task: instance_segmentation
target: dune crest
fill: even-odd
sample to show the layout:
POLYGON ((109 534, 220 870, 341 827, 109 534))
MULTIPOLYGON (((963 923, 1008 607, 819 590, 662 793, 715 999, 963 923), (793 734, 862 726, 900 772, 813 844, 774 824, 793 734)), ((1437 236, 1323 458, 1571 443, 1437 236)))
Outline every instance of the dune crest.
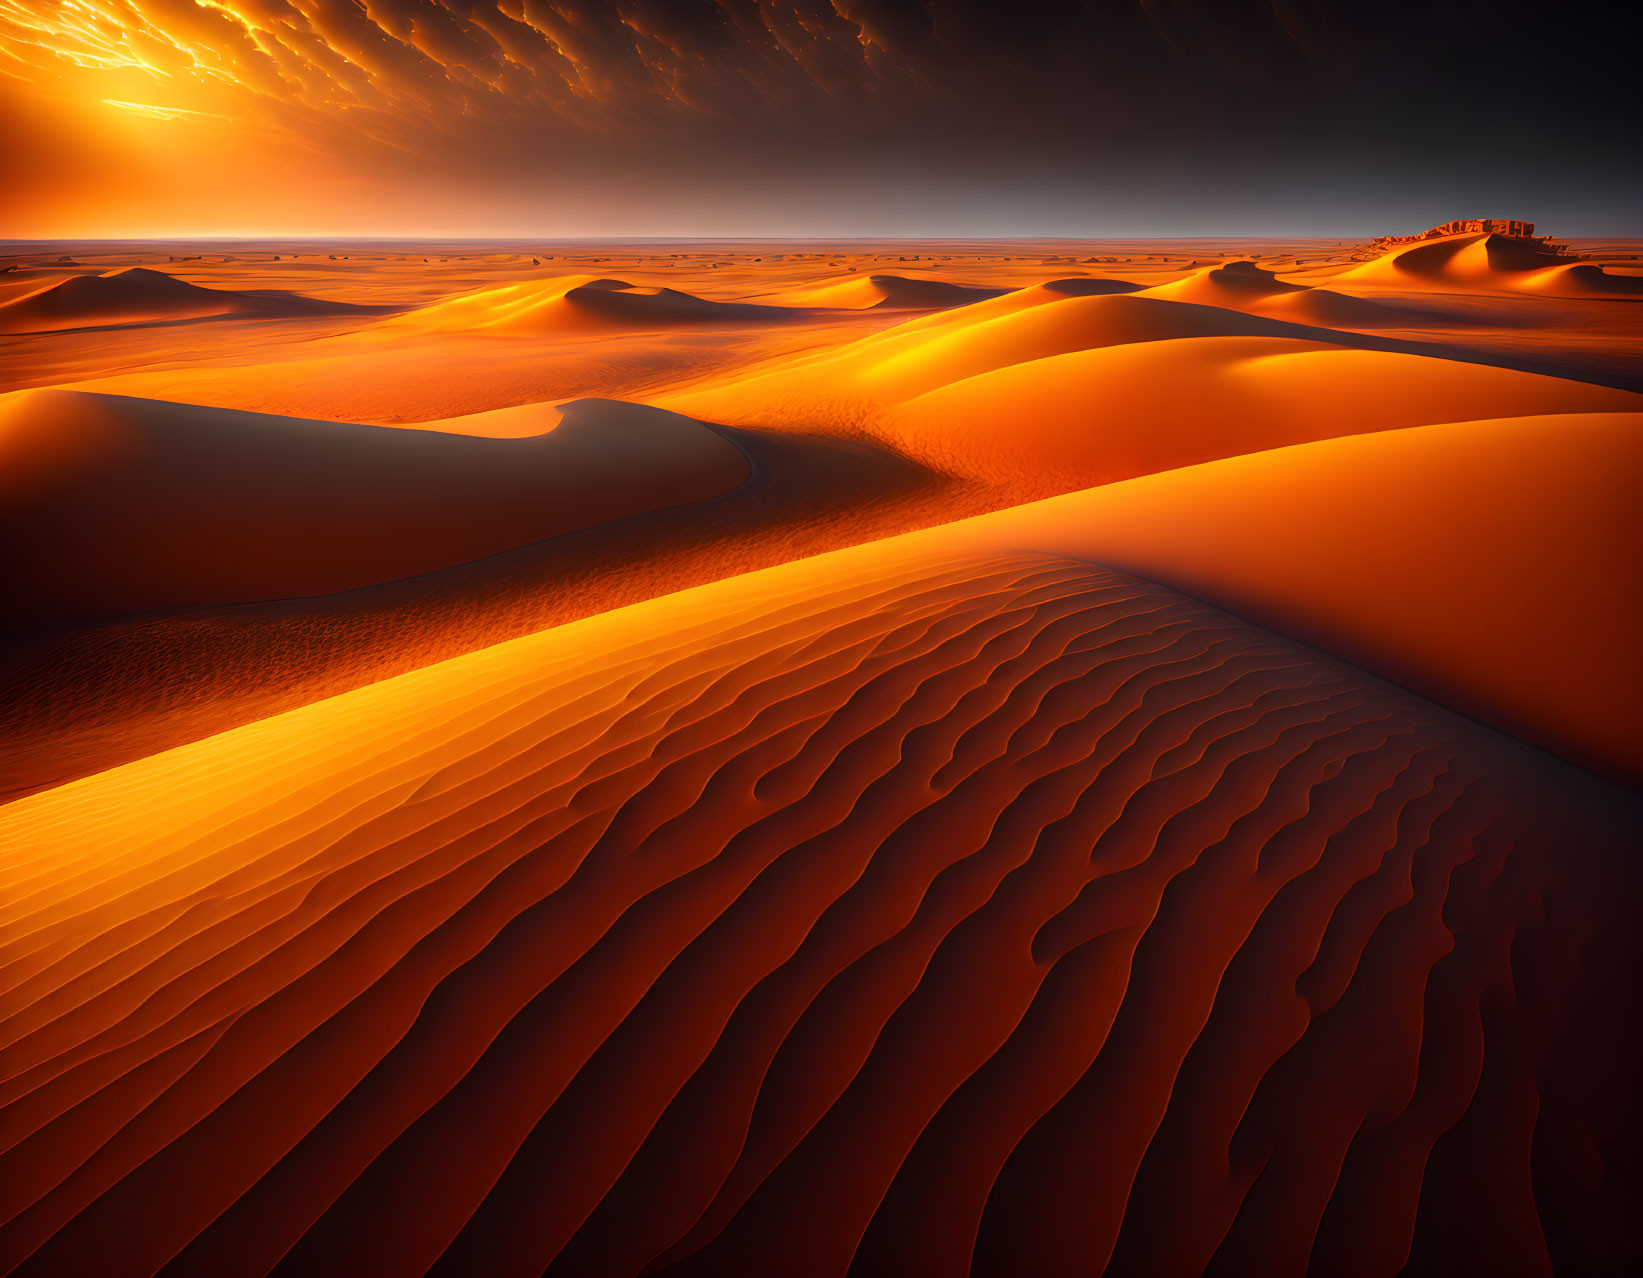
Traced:
POLYGON ((1180 280, 1146 289, 1143 295, 1160 299, 1223 306, 1241 306, 1257 300, 1299 291, 1305 287, 1280 280, 1274 272, 1262 268, 1253 261, 1244 260, 1198 269, 1180 280))
POLYGON ((260 294, 209 288, 189 283, 151 268, 134 267, 98 275, 75 275, 19 297, 0 302, 0 332, 21 333, 155 321, 208 318, 233 315, 277 317, 372 313, 380 308, 330 302, 288 294, 260 294))
POLYGON ((1262 296, 1253 301, 1251 308, 1259 313, 1291 322, 1327 328, 1358 329, 1419 329, 1465 322, 1468 317, 1444 310, 1441 306, 1411 305, 1401 299, 1396 303, 1360 297, 1320 287, 1312 287, 1262 296))
POLYGON ((1528 239, 1491 233, 1454 236, 1393 250, 1340 274, 1336 279, 1384 285, 1527 292, 1560 297, 1621 297, 1643 295, 1643 279, 1610 272, 1595 264, 1575 262, 1528 239))
POLYGON ((830 309, 934 310, 961 306, 1001 295, 1006 289, 971 286, 945 281, 934 281, 889 274, 868 274, 769 295, 760 300, 780 306, 830 309))
POLYGON ((658 329, 706 324, 793 320, 793 314, 779 307, 713 301, 671 288, 644 288, 621 280, 584 275, 571 275, 489 289, 427 306, 388 323, 422 329, 484 332, 519 335, 658 329))
POLYGON ((1090 294, 1056 288, 1052 284, 1023 288, 955 310, 916 318, 850 343, 680 396, 680 402, 699 402, 733 415, 779 409, 791 400, 812 397, 855 397, 883 407, 979 374, 1056 355, 1114 345, 1208 336, 1254 336, 1328 338, 1333 334, 1226 309, 1141 296, 1090 294))
POLYGON ((1643 297, 1643 277, 1613 273, 1594 263, 1577 263, 1540 268, 1532 271, 1517 282, 1517 287, 1523 291, 1554 297, 1606 297, 1629 298, 1643 297))
POLYGON ((1178 469, 952 525, 953 543, 985 547, 1005 541, 1093 560, 1157 580, 1359 664, 1418 692, 1633 785, 1643 784, 1643 676, 1634 655, 1643 635, 1643 595, 1636 548, 1643 545, 1643 517, 1633 497, 1643 478, 1643 412, 1562 414, 1437 425, 1335 438, 1178 469))
POLYGON ((657 400, 670 408, 709 419, 742 423, 839 420, 854 423, 937 470, 1040 495, 1337 435, 1532 412, 1628 411, 1643 403, 1638 393, 1490 366, 1346 345, 1347 335, 1266 315, 1139 294, 1061 298, 1011 306, 1014 295, 908 324, 738 380, 657 400))

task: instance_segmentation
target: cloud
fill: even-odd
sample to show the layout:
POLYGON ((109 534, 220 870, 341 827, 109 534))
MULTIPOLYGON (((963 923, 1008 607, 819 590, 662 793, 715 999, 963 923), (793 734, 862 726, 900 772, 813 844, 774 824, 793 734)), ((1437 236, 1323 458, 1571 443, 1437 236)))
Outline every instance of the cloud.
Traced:
POLYGON ((803 165, 850 180, 906 184, 974 170, 978 185, 1028 167, 1051 184, 1069 173, 1102 174, 1110 186, 1194 169, 1271 166, 1293 179, 1321 152, 1434 170, 1460 150, 1513 175, 1553 147, 1590 167, 1627 143, 1624 130, 1640 104, 1629 60, 1636 15, 1576 48, 1565 28, 1580 21, 1576 5, 1556 20, 1532 0, 1383 0, 1373 7, 1320 0, 534 0, 0 0, 0 73, 69 120, 79 104, 160 100, 178 121, 234 122, 239 148, 326 157, 331 174, 418 167, 419 182, 549 184, 572 165, 591 175, 632 175, 691 163, 711 181, 755 185, 803 165))
POLYGON ((105 104, 148 117, 163 120, 174 120, 204 117, 222 119, 227 117, 213 116, 207 113, 177 108, 127 102, 110 99, 101 99, 105 104))

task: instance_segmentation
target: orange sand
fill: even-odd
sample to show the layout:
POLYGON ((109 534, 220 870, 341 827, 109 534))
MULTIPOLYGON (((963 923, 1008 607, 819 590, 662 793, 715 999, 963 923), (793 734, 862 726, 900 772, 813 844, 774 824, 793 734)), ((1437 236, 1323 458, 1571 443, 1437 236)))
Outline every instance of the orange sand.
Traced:
POLYGON ((1635 244, 1592 245, 1580 261, 1497 237, 1463 236, 1383 253, 1326 242, 219 246, 170 261, 133 250, 17 258, 0 291, 0 565, 15 620, 0 657, 0 1045, 0 1275, 800 1274, 1626 1272, 1636 1260, 1637 1036, 1629 1031, 1643 824, 1642 325, 1635 244))

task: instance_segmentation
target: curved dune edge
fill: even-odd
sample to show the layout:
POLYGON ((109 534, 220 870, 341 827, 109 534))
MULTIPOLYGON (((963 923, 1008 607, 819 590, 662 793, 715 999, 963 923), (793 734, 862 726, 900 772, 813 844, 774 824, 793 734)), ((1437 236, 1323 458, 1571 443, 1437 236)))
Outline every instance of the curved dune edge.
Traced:
POLYGON ((0 303, 0 333, 44 332, 80 327, 231 316, 295 317, 334 314, 370 314, 384 308, 332 302, 290 294, 247 293, 195 285, 148 267, 136 267, 95 275, 73 275, 0 303))
POLYGON ((1180 279, 1146 289, 1144 296, 1160 299, 1192 302, 1212 305, 1239 306, 1266 299, 1305 291, 1305 286, 1280 280, 1274 272, 1263 269, 1254 262, 1246 260, 1226 263, 1196 270, 1180 279))
POLYGON ((893 443, 928 464, 972 477, 1014 475, 1067 489, 1114 481, 1335 437, 1510 414, 1643 410, 1643 395, 1530 373, 1397 353, 1357 350, 1284 338, 1202 337, 1188 343, 1144 342, 1077 351, 966 378, 902 403, 887 414, 883 428, 893 443))
POLYGON ((1062 286, 1076 281, 1056 281, 1017 290, 951 310, 907 320, 881 332, 718 384, 662 397, 659 403, 709 405, 719 414, 778 414, 794 401, 850 397, 882 407, 986 372, 1077 351, 1179 338, 1253 336, 1328 339, 1335 334, 1223 308, 1146 297, 1070 291, 1062 286))
POLYGON ((746 480, 750 466, 735 444, 706 425, 662 410, 601 400, 525 407, 408 430, 292 418, 73 391, 26 391, 0 397, 0 540, 12 548, 0 576, 16 625, 40 630, 158 609, 326 594, 441 569, 622 516, 722 496, 746 480))
POLYGON ((1634 657, 1643 641, 1643 516, 1634 497, 1643 478, 1643 413, 1564 414, 1445 424, 1328 440, 1227 459, 1067 496, 953 525, 948 533, 954 546, 1009 544, 1088 558, 1161 581, 1368 668, 1429 697, 1636 785, 1643 782, 1643 673, 1634 657))
POLYGON ((596 333, 676 327, 724 322, 787 321, 796 318, 793 312, 779 307, 714 301, 666 287, 646 288, 615 279, 585 275, 569 275, 492 288, 431 304, 384 322, 391 327, 514 335, 596 333))
POLYGON ((1643 406, 1640 394, 1557 377, 1397 351, 1357 349, 1352 336, 1237 310, 1148 296, 1059 296, 1039 290, 1030 301, 1014 294, 906 324, 742 379, 656 398, 657 404, 707 419, 748 424, 843 423, 869 433, 933 469, 1038 496, 1335 436, 1444 422, 1541 413, 1632 411, 1643 406))
POLYGON ((1538 245, 1497 234, 1467 234, 1397 248, 1335 276, 1337 280, 1406 287, 1415 286, 1535 293, 1566 298, 1643 296, 1643 280, 1606 270, 1597 264, 1573 262, 1538 245))
POLYGON ((1629 967, 1636 864, 1622 849, 1636 800, 1333 660, 1164 587, 1085 562, 1003 548, 1037 526, 977 521, 754 574, 575 623, 384 682, 0 808, 0 979, 6 992, 1 1271, 339 1274, 504 1273, 899 1274, 1316 1269, 1601 1264, 1625 1248, 1628 1201, 1586 1151, 1626 1147, 1631 1049, 1601 992, 1629 967))
POLYGON ((998 296, 1008 291, 1002 288, 965 285, 949 281, 919 279, 891 274, 855 275, 761 296, 758 300, 774 306, 831 309, 863 309, 912 310, 942 309, 963 306, 998 296))

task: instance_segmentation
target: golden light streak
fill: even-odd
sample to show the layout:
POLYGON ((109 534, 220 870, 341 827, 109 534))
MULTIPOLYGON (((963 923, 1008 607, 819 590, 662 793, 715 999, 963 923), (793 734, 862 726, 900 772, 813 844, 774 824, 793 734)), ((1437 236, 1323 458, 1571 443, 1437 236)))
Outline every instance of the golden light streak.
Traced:
POLYGON ((218 114, 182 108, 165 107, 128 102, 104 98, 102 103, 156 119, 169 120, 189 118, 204 118, 224 120, 230 118, 218 114))

